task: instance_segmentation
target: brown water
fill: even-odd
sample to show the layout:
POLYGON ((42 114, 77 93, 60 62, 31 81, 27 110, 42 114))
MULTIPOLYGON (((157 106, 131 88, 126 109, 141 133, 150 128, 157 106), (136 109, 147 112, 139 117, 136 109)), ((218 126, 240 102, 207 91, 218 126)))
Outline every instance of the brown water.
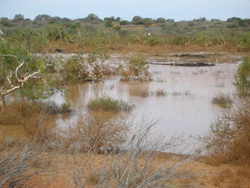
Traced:
MULTIPOLYGON (((135 121, 139 121, 146 116, 148 120, 157 119, 159 121, 155 129, 155 131, 164 135, 182 134, 187 137, 191 135, 193 136, 200 135, 206 132, 221 112, 220 107, 213 105, 211 101, 214 96, 220 93, 232 95, 236 92, 233 84, 235 72, 239 63, 233 64, 221 64, 211 67, 184 67, 157 65, 150 65, 150 71, 153 75, 154 81, 150 82, 120 82, 118 77, 114 77, 108 78, 104 83, 88 83, 65 86, 66 94, 58 93, 48 99, 59 105, 65 103, 69 103, 78 114, 87 112, 87 105, 90 100, 98 97, 107 96, 117 99, 121 99, 136 106, 131 113, 131 117, 135 118, 135 121), (150 94, 146 97, 137 95, 138 90, 146 91, 150 94), (156 96, 155 92, 158 90, 165 90, 166 96, 156 96)), ((59 127, 67 127, 69 123, 77 117, 76 115, 72 117, 65 119, 59 117, 57 123, 59 127)), ((0 137, 4 138, 8 135, 16 134, 22 130, 17 129, 10 131, 11 128, 5 128, 0 131, 0 137)))
MULTIPOLYGON (((199 135, 207 131, 209 127, 221 111, 220 107, 213 105, 211 101, 214 96, 220 93, 233 95, 235 91, 233 83, 234 79, 234 75, 237 68, 238 64, 219 64, 213 67, 179 67, 159 65, 151 65, 149 70, 153 73, 154 81, 150 82, 120 82, 118 77, 113 77, 108 79, 103 83, 89 83, 66 86, 65 88, 70 94, 63 95, 58 94, 50 98, 58 104, 68 103, 79 113, 83 113, 87 111, 87 105, 90 100, 98 97, 107 96, 117 99, 121 99, 135 105, 135 107, 131 114, 138 122, 144 115, 149 119, 158 119, 159 123, 156 129, 163 134, 185 134, 186 136, 193 135, 199 135), (145 97, 136 95, 139 90, 148 91, 149 95, 145 97), (166 96, 156 96, 154 92, 158 90, 165 90, 166 96)), ((57 123, 61 126, 65 126, 69 120, 65 120, 59 119, 57 123)))

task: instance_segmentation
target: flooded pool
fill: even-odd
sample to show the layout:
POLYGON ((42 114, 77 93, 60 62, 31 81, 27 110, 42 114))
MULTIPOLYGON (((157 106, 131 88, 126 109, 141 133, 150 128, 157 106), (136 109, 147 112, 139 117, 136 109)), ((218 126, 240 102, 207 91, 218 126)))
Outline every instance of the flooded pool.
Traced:
MULTIPOLYGON (((68 91, 66 95, 58 94, 49 99, 54 101, 58 104, 67 103, 71 105, 79 114, 87 112, 87 105, 90 100, 104 96, 108 96, 117 99, 121 99, 135 105, 135 107, 131 114, 138 121, 144 116, 150 119, 159 119, 156 129, 162 133, 167 134, 173 134, 198 135, 206 132, 211 124, 216 118, 221 111, 220 107, 213 105, 211 101, 214 96, 221 93, 232 95, 236 92, 233 84, 235 72, 239 64, 219 64, 212 67, 181 67, 158 65, 150 65, 150 71, 153 75, 154 81, 150 82, 120 82, 118 77, 113 77, 108 79, 103 83, 89 83, 65 86, 65 89, 68 91), (164 95, 157 96, 157 91, 162 91, 164 95)), ((58 124, 66 126, 65 120, 59 119, 58 124)))
MULTIPOLYGON (((82 114, 87 112, 87 105, 90 100, 100 97, 106 96, 125 101, 136 106, 129 115, 136 121, 140 121, 144 116, 149 120, 157 120, 158 123, 154 131, 166 135, 182 135, 186 137, 200 135, 206 132, 221 112, 221 108, 210 102, 215 95, 222 94, 234 95, 235 91, 234 83, 234 76, 239 63, 235 63, 225 64, 227 63, 214 66, 202 67, 183 67, 177 66, 155 65, 151 64, 149 69, 153 76, 153 81, 149 82, 121 82, 117 76, 111 77, 100 83, 89 83, 70 85, 64 86, 66 93, 57 93, 48 99, 59 105, 67 102, 77 113, 75 114, 82 114)), ((78 117, 75 115, 70 118, 58 118, 57 123, 58 127, 67 127, 69 122, 78 117)), ((5 138, 10 132, 9 128, 4 128, 0 130, 1 136, 5 138)), ((13 131, 18 133, 18 128, 13 131)))

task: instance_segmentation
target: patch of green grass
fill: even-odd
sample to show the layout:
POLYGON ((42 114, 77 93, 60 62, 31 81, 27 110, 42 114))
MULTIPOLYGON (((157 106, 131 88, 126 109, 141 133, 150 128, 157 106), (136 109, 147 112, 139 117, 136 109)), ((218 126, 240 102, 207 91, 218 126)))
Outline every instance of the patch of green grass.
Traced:
POLYGON ((88 109, 91 110, 98 110, 118 112, 123 111, 131 111, 134 106, 124 101, 120 100, 113 99, 110 97, 102 97, 100 98, 99 98, 92 100, 88 103, 88 109))

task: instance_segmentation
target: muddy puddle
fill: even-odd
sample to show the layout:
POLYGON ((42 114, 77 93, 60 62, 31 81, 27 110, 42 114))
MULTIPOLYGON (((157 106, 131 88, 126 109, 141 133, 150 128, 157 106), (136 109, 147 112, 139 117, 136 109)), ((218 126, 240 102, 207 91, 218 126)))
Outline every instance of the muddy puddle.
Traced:
MULTIPOLYGON (((150 64, 150 71, 153 75, 153 81, 149 82, 123 82, 119 81, 119 77, 113 77, 107 78, 105 82, 99 83, 88 83, 71 85, 65 86, 66 93, 58 93, 48 99, 59 105, 67 102, 76 112, 76 114, 82 114, 87 112, 87 105, 90 100, 100 97, 107 96, 117 99, 121 99, 136 106, 129 115, 135 120, 139 122, 144 118, 151 120, 157 120, 158 122, 154 130, 156 132, 167 136, 178 135, 183 135, 183 137, 195 136, 204 134, 222 111, 222 109, 211 102, 212 98, 219 94, 227 94, 233 96, 235 92, 235 88, 233 84, 234 80, 234 75, 239 63, 220 63, 215 66, 199 67, 188 67, 159 65, 150 64)), ((59 117, 57 121, 57 126, 66 128, 70 122, 76 119, 77 115, 65 118, 59 117)), ((1 137, 5 137, 11 131, 8 129, 1 129, 1 137)), ((18 132, 16 128, 15 131, 18 132)))

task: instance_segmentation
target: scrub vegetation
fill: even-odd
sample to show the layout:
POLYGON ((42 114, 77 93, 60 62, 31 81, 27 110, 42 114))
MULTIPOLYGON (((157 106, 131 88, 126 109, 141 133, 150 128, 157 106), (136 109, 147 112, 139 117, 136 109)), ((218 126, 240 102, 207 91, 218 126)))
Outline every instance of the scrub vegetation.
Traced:
MULTIPOLYGON (((211 183, 217 187, 237 187, 249 185, 250 133, 250 103, 249 99, 250 75, 249 55, 250 47, 250 20, 234 17, 224 21, 213 19, 200 18, 190 21, 175 22, 174 20, 162 18, 154 19, 136 16, 130 21, 112 17, 108 17, 103 20, 94 14, 74 20, 46 15, 39 15, 33 20, 25 19, 23 15, 18 14, 12 19, 0 18, 0 130, 0 187, 161 187, 211 187, 211 183), (158 122, 147 117, 137 122, 129 116, 134 106, 120 99, 114 99, 110 97, 93 98, 86 106, 87 112, 78 115, 66 102, 60 105, 46 103, 46 99, 58 91, 67 94, 61 89, 64 84, 103 82, 111 76, 118 76, 122 82, 133 82, 135 87, 128 88, 130 96, 157 97, 168 95, 163 88, 151 93, 146 84, 153 80, 149 64, 149 57, 160 58, 170 58, 170 60, 193 58, 192 61, 204 63, 209 55, 187 54, 195 51, 235 53, 245 57, 242 61, 235 75, 235 84, 238 92, 233 100, 220 95, 213 98, 213 102, 225 108, 225 112, 216 122, 212 124, 209 132, 200 139, 204 144, 202 151, 206 149, 206 156, 200 156, 198 152, 193 155, 182 155, 170 153, 177 147, 184 146, 185 142, 182 136, 173 136, 163 137, 153 129, 158 122), (1 134, 6 128, 12 126, 21 128, 24 133, 24 138, 7 138, 1 134), (119 53, 124 54, 125 63, 113 65, 109 62, 110 54, 115 55, 119 53), (56 120, 65 118, 65 114, 74 115, 74 120, 67 125, 58 125, 56 120), (224 168, 218 174, 218 168, 213 165, 220 165, 224 168), (164 55, 173 52, 178 53, 185 51, 189 53, 164 55), (209 176, 203 169, 212 169, 209 176), (66 57, 61 54, 71 54, 75 55, 66 57), (196 167, 202 165, 201 169, 196 167)), ((224 59, 220 61, 218 54, 209 54, 214 63, 228 61, 224 59)), ((182 93, 174 91, 172 95, 192 95, 189 91, 182 93)))

